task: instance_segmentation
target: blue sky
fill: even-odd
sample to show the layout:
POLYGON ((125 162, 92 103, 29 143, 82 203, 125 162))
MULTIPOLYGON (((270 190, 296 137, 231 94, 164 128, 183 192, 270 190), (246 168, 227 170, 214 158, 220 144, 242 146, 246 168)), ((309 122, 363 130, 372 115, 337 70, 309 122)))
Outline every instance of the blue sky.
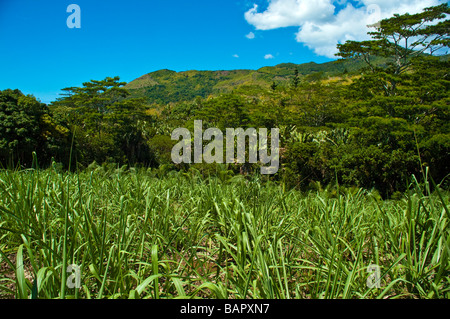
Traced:
MULTIPOLYGON (((84 82, 103 79, 108 76, 120 76, 121 80, 128 82, 144 74, 161 69, 170 69, 176 71, 203 70, 256 69, 264 66, 290 62, 298 64, 313 61, 320 63, 333 60, 332 51, 339 40, 337 32, 335 38, 319 34, 309 37, 299 31, 312 26, 316 30, 328 23, 338 23, 338 12, 349 6, 355 10, 363 5, 364 1, 298 0, 163 0, 69 0, 0 0, 0 89, 17 88, 26 94, 32 94, 45 103, 55 100, 63 87, 80 86, 84 82), (81 29, 70 29, 65 22, 71 13, 65 12, 70 4, 77 4, 81 9, 81 29), (323 5, 323 9, 314 10, 319 5, 323 5), (308 12, 307 18, 300 13, 308 12), (331 10, 324 16, 327 8, 331 10)), ((335 25, 335 30, 341 30, 340 25, 335 25)), ((440 0, 426 0, 427 3, 440 0)))

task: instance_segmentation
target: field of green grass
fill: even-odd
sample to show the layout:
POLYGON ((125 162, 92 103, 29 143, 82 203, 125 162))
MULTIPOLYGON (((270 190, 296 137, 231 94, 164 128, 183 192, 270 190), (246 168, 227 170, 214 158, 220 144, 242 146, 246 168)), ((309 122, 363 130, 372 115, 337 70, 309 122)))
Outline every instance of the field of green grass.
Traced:
POLYGON ((449 194, 438 188, 431 192, 428 184, 421 185, 412 178, 410 190, 397 200, 382 201, 376 193, 360 189, 341 189, 337 187, 305 193, 252 177, 237 176, 228 180, 201 177, 195 173, 173 173, 158 178, 152 170, 117 170, 98 168, 76 173, 63 172, 55 168, 44 170, 0 171, 0 298, 223 298, 232 299, 255 298, 274 299, 293 298, 450 298, 450 277, 449 194), (65 271, 72 263, 80 268, 80 288, 69 288, 73 273, 65 271), (375 274, 372 269, 379 269, 380 281, 374 282, 375 274))

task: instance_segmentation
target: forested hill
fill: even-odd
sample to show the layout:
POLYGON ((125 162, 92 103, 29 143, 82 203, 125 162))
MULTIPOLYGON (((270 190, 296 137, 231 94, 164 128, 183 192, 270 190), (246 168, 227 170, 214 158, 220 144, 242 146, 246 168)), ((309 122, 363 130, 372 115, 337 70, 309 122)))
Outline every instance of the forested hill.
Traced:
MULTIPOLYGON (((144 97, 148 104, 164 104, 177 102, 190 101, 198 97, 204 98, 221 93, 228 93, 242 86, 269 88, 273 85, 282 86, 287 86, 291 83, 297 71, 300 82, 304 79, 310 80, 338 76, 359 74, 368 66, 362 59, 349 58, 320 64, 312 62, 302 64, 286 63, 261 68, 257 70, 234 70, 200 71, 194 70, 179 72, 166 69, 148 73, 128 83, 125 87, 130 93, 132 97, 144 97)), ((373 64, 380 67, 385 67, 391 59, 381 57, 373 57, 373 64)), ((450 55, 441 56, 441 60, 448 61, 450 55)))
MULTIPOLYGON (((241 86, 256 86, 268 88, 274 84, 278 86, 285 86, 291 83, 298 69, 298 76, 300 80, 306 77, 328 77, 341 75, 347 73, 351 74, 359 71, 366 67, 362 60, 350 59, 335 61, 319 64, 312 62, 303 64, 285 63, 270 67, 264 67, 257 70, 247 70, 191 71, 177 72, 165 69, 146 74, 128 83, 125 87, 131 93, 133 97, 142 97, 146 98, 148 104, 164 104, 172 102, 190 101, 199 96, 203 98, 220 93, 227 93, 241 86)), ((377 58, 377 64, 383 64, 386 60, 382 58, 377 58)))

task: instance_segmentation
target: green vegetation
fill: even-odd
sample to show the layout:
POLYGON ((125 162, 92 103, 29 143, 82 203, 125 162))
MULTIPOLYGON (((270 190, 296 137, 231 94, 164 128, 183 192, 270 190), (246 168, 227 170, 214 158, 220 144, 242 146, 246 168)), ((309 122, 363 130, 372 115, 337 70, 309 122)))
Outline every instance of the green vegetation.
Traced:
POLYGON ((68 143, 69 131, 66 127, 56 124, 48 108, 45 104, 39 103, 33 96, 26 96, 18 90, 12 90, 8 89, 0 92, 0 167, 11 166, 18 162, 26 167, 32 164, 32 152, 36 150, 44 159, 53 156, 57 157, 59 161, 68 161, 68 143))
POLYGON ((142 100, 134 98, 127 98, 129 94, 122 86, 126 84, 119 81, 119 77, 105 79, 101 81, 93 81, 84 83, 82 88, 65 88, 67 96, 54 103, 53 108, 55 117, 69 127, 71 132, 76 136, 74 157, 81 163, 103 162, 107 161, 135 163, 150 164, 152 160, 140 128, 147 119, 143 105, 142 100))
MULTIPOLYGON (((258 70, 204 71, 192 71, 178 72, 167 70, 161 70, 147 74, 127 84, 125 88, 130 92, 132 96, 144 98, 149 105, 174 103, 192 100, 197 97, 205 98, 222 93, 229 93, 240 87, 269 88, 274 81, 281 86, 290 86, 294 73, 298 72, 300 78, 305 79, 308 75, 315 74, 325 77, 330 77, 339 76, 344 73, 349 74, 356 74, 362 70, 365 66, 364 62, 354 59, 349 59, 342 63, 336 61, 320 64, 314 62, 298 65, 291 63, 285 63, 272 67, 264 67, 258 70)), ((382 65, 386 63, 386 59, 378 57, 375 60, 377 64, 382 65)))
POLYGON ((283 64, 258 70, 172 72, 168 70, 153 72, 127 84, 115 77, 83 83, 82 87, 64 88, 64 96, 47 106, 15 89, 0 91, 0 189, 0 298, 174 298, 178 297, 245 298, 450 298, 449 180, 450 168, 449 55, 438 55, 448 49, 449 9, 446 3, 414 15, 395 16, 381 22, 369 41, 344 43, 338 46, 342 60, 324 64, 283 64), (202 120, 205 128, 280 128, 280 171, 274 176, 260 176, 258 164, 173 164, 171 132, 180 126, 192 130, 194 120, 202 120), (82 273, 82 289, 66 287, 67 265, 80 265, 82 273), (366 283, 371 265, 378 265, 382 273, 381 288, 369 288, 366 283))
POLYGON ((448 200, 450 195, 438 189, 431 194, 429 186, 412 181, 409 191, 396 201, 381 201, 376 193, 354 188, 347 189, 336 187, 303 193, 296 190, 286 191, 274 183, 262 183, 258 175, 248 180, 242 177, 203 179, 197 171, 164 173, 157 170, 131 170, 105 165, 92 167, 80 173, 62 172, 56 167, 46 170, 0 171, 0 217, 0 262, 1 266, 0 293, 3 297, 30 298, 271 298, 450 298, 449 254, 450 245, 448 200), (81 270, 81 289, 66 288, 66 269, 69 264, 79 265, 81 270), (380 288, 367 286, 368 268, 372 263, 380 266, 380 288))

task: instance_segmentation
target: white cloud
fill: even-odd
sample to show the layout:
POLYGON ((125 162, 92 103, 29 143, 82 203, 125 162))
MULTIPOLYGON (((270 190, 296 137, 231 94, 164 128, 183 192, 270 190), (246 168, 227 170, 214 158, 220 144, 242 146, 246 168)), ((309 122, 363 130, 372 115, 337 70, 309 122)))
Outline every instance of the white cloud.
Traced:
POLYGON ((254 39, 255 38, 255 34, 252 32, 251 32, 245 36, 249 39, 254 39))
POLYGON ((239 58, 239 55, 238 54, 234 54, 233 57, 235 58, 239 58))
POLYGON ((275 57, 271 54, 266 54, 264 57, 264 59, 272 59, 275 57))
POLYGON ((335 58, 334 54, 337 53, 336 45, 347 40, 364 40, 369 38, 367 32, 371 30, 366 25, 373 24, 382 19, 391 17, 396 13, 401 14, 408 13, 412 14, 420 12, 426 7, 430 7, 443 2, 438 0, 359 0, 361 6, 355 7, 351 1, 347 0, 269 0, 269 7, 264 11, 259 13, 257 5, 245 13, 245 19, 258 30, 269 30, 284 27, 300 27, 296 35, 296 40, 305 45, 319 55, 335 58), (338 4, 344 8, 336 13, 338 4))
POLYGON ((258 7, 255 3, 254 7, 245 13, 245 17, 248 22, 253 25, 259 30, 268 30, 282 27, 295 26, 301 26, 303 21, 310 19, 317 21, 326 21, 334 12, 334 7, 329 0, 269 0, 269 6, 266 11, 259 13, 258 11, 258 7))

